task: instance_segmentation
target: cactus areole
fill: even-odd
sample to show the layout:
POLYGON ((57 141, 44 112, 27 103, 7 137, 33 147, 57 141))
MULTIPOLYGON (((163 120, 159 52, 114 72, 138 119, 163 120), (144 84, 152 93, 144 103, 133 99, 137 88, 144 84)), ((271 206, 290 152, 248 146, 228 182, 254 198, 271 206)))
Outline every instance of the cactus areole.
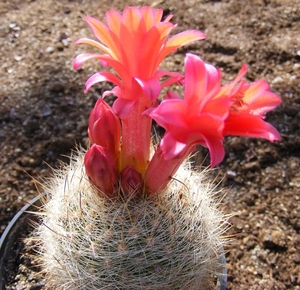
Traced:
POLYGON ((215 288, 215 279, 222 271, 220 260, 225 239, 223 234, 227 228, 226 217, 218 207, 222 196, 208 179, 207 169, 193 170, 187 159, 199 144, 210 152, 210 163, 212 167, 222 162, 225 154, 223 143, 225 136, 232 135, 264 138, 272 142, 280 139, 280 135, 275 128, 264 120, 265 114, 282 103, 280 97, 270 91, 269 85, 263 80, 247 83, 245 77, 247 66, 243 65, 235 79, 225 85, 221 85, 221 71, 196 55, 188 53, 185 58, 184 74, 158 69, 164 58, 181 46, 206 38, 203 32, 196 30, 189 30, 170 36, 171 30, 177 26, 170 22, 172 14, 163 20, 163 10, 147 7, 126 7, 122 13, 111 9, 106 15, 106 24, 92 17, 84 17, 97 40, 85 38, 77 40, 75 44, 89 44, 99 49, 100 53, 81 53, 74 59, 74 69, 80 68, 87 60, 94 59, 99 60, 103 69, 90 77, 86 83, 86 91, 99 82, 107 81, 114 84, 113 90, 105 91, 92 110, 88 122, 88 134, 91 146, 86 150, 81 149, 71 157, 71 163, 56 171, 55 175, 45 186, 48 199, 44 206, 42 224, 36 228, 32 238, 39 246, 40 252, 37 258, 43 266, 48 285, 54 289, 209 289, 215 288), (159 142, 151 144, 152 119, 166 131, 159 142), (106 102, 105 98, 112 93, 116 98, 111 108, 106 102), (183 87, 182 94, 172 91, 172 84, 183 87))

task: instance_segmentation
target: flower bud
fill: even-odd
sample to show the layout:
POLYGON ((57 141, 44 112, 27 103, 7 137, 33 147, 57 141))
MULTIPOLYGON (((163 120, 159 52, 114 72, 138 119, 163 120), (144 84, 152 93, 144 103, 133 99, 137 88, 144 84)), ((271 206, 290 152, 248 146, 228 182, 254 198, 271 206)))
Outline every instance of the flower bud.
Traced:
POLYGON ((133 195, 137 195, 137 194, 141 193, 142 185, 142 179, 141 174, 136 171, 133 166, 126 166, 122 171, 120 175, 121 179, 121 186, 123 191, 126 196, 133 195))
POLYGON ((117 157, 120 149, 120 143, 121 127, 119 118, 115 114, 107 103, 100 98, 95 105, 89 117, 88 132, 89 137, 91 142, 106 148, 109 149, 114 156, 117 157))
POLYGON ((100 195, 105 196, 112 196, 114 193, 115 186, 117 182, 117 178, 116 163, 114 155, 108 149, 103 147, 96 144, 93 144, 87 152, 85 156, 84 161, 86 172, 89 179, 94 185, 98 187, 100 195))

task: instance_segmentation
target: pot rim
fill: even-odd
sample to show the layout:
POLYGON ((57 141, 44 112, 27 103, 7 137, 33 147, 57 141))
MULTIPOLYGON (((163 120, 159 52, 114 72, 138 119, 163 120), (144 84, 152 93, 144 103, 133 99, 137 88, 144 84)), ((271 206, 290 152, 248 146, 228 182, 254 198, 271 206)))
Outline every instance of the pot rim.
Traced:
POLYGON ((1 276, 0 283, 0 289, 3 289, 5 281, 4 282, 3 276, 5 272, 5 262, 7 261, 7 257, 13 244, 15 243, 17 238, 20 233, 19 230, 24 224, 24 222, 28 222, 28 219, 33 216, 33 213, 28 210, 36 208, 35 204, 41 201, 39 200, 46 194, 42 194, 38 195, 25 204, 14 216, 10 222, 9 222, 1 236, 0 241, 0 278, 1 276))
POLYGON ((2 249, 6 239, 9 233, 14 227, 16 223, 23 213, 30 214, 27 210, 32 206, 38 201, 39 201, 42 196, 43 195, 39 195, 37 196, 28 202, 17 212, 13 218, 6 227, 4 231, 1 236, 0 241, 0 262, 3 256, 2 253, 2 249))

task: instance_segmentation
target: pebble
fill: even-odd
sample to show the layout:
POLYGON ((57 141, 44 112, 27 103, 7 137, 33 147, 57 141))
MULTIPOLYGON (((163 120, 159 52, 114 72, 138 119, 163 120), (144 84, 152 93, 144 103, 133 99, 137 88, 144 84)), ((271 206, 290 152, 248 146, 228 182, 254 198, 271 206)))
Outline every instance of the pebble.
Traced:
POLYGON ((17 61, 19 61, 23 58, 22 57, 17 55, 15 57, 14 55, 14 59, 17 61))
POLYGON ((56 50, 52 47, 50 46, 46 48, 46 52, 48 53, 52 53, 56 50))
POLYGON ((263 236, 263 242, 265 246, 265 248, 272 248, 276 247, 285 248, 287 245, 286 237, 283 231, 277 230, 266 230, 263 236))
POLYGON ((272 81, 272 84, 275 84, 283 82, 283 78, 280 76, 275 77, 272 81))
POLYGON ((300 263, 300 254, 298 253, 294 253, 291 257, 294 262, 298 264, 300 263))

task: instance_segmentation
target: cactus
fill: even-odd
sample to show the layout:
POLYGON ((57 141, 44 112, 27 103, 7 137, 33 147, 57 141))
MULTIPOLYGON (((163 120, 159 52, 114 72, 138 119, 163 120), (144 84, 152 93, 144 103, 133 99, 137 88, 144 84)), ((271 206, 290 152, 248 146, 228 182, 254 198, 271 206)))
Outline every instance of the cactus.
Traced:
POLYGON ((93 84, 104 81, 112 82, 116 87, 103 93, 103 97, 112 94, 118 96, 111 109, 102 99, 98 100, 90 115, 88 130, 91 146, 85 152, 82 148, 71 158, 71 162, 55 172, 51 181, 47 182, 45 190, 48 198, 43 208, 42 223, 35 230, 32 238, 39 250, 38 260, 43 267, 48 288, 59 289, 134 289, 160 290, 211 289, 215 287, 215 279, 222 271, 221 258, 225 241, 223 235, 228 226, 224 214, 218 209, 219 203, 214 185, 206 179, 207 171, 194 172, 186 160, 198 144, 209 149, 211 167, 222 161, 225 155, 223 144, 225 136, 232 135, 264 138, 271 141, 280 140, 280 134, 273 126, 264 121, 264 115, 281 103, 280 97, 270 92, 268 84, 263 80, 248 84, 243 79, 247 69, 244 64, 234 81, 221 87, 221 71, 189 52, 185 59, 185 75, 157 69, 163 58, 179 47, 196 40, 204 39, 205 35, 201 31, 189 30, 175 35, 168 40, 169 33, 176 26, 170 23, 171 15, 162 22, 163 10, 147 7, 127 7, 122 14, 112 9, 106 13, 107 25, 92 17, 85 18, 99 42, 85 38, 77 40, 76 44, 83 43, 99 47, 105 54, 81 53, 74 59, 74 68, 78 68, 89 59, 98 59, 105 66, 111 65, 118 75, 105 71, 101 71, 91 76, 86 83, 86 93, 93 84), (151 119, 166 130, 164 135, 150 157, 151 119), (174 83, 185 85, 183 98, 173 92, 167 92, 162 101, 158 101, 161 90, 174 83))
POLYGON ((70 164, 56 171, 54 176, 45 189, 49 199, 44 205, 41 224, 36 228, 32 238, 38 244, 40 253, 37 258, 44 269, 47 287, 57 289, 213 289, 216 277, 221 271, 219 260, 224 240, 222 235, 227 227, 224 216, 217 208, 219 203, 213 185, 207 181, 205 171, 197 172, 191 170, 188 162, 182 165, 166 189, 159 195, 144 196, 138 195, 124 198, 120 191, 113 199, 102 198, 97 193, 97 189, 88 181, 83 164, 84 152, 81 150, 72 156, 70 164))

